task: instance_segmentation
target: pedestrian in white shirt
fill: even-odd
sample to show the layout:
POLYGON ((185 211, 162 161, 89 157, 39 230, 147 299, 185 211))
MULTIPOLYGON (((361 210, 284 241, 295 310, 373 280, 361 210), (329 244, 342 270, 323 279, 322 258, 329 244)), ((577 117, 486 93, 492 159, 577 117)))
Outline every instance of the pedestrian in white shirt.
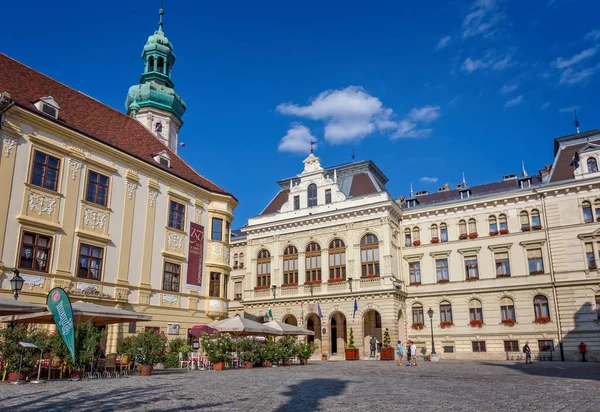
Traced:
POLYGON ((414 342, 411 342, 410 350, 411 356, 411 360, 412 366, 419 366, 417 365, 416 354, 416 344, 415 346, 414 342))

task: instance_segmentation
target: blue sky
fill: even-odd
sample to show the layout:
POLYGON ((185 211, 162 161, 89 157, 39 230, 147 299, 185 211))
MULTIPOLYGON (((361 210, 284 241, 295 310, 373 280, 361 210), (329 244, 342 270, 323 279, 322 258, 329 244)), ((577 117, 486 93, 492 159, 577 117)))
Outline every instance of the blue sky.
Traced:
MULTIPOLYGON (((251 216, 259 214, 278 190, 275 181, 300 173, 310 138, 317 140, 316 152, 325 166, 349 162, 354 147, 357 160, 372 159, 389 178, 388 189, 394 197, 407 194, 411 181, 416 190, 433 190, 445 183, 459 184, 463 171, 470 185, 499 180, 503 174, 519 172, 522 159, 530 175, 553 160, 553 138, 574 132, 572 108, 577 108, 583 131, 600 127, 597 91, 600 80, 600 4, 597 0, 555 0, 357 1, 251 2, 236 0, 224 2, 165 1, 165 30, 178 57, 172 73, 176 89, 188 105, 179 139, 187 144, 179 154, 197 170, 239 198, 234 227, 243 226, 251 216)), ((10 2, 3 5, 3 41, 0 51, 122 111, 128 87, 138 82, 142 69, 141 51, 147 37, 157 28, 159 1, 118 1, 86 2, 68 0, 57 2, 10 2)))

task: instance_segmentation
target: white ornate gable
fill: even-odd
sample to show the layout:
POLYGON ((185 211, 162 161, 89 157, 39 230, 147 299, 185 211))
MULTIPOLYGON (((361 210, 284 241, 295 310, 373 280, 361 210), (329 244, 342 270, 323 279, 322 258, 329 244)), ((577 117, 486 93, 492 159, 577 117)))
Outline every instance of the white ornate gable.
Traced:
MULTIPOLYGON (((575 179, 582 179, 600 176, 600 145, 589 143, 578 151, 579 163, 574 172, 575 179)), ((575 166, 575 158, 573 163, 575 166)))
POLYGON ((313 154, 315 153, 310 153, 310 154, 303 162, 305 166, 304 167, 303 175, 320 171, 324 170, 323 169, 320 162, 320 158, 319 158, 313 154))

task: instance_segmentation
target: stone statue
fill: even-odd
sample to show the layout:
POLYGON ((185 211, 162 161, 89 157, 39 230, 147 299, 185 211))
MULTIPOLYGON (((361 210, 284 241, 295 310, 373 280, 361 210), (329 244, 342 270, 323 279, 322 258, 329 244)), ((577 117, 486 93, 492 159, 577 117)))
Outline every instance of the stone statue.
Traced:
POLYGON ((372 357, 376 356, 376 345, 377 341, 375 337, 373 336, 370 340, 370 356, 372 356, 372 357))

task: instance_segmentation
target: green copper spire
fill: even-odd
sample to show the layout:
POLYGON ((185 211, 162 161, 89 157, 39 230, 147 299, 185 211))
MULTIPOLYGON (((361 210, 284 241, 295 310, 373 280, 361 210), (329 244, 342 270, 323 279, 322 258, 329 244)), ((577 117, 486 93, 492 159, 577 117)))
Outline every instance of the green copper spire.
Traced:
POLYGON ((140 108, 152 107, 172 112, 180 121, 186 109, 185 103, 177 93, 173 90, 174 84, 171 78, 171 71, 176 59, 172 45, 163 31, 163 19, 164 11, 162 7, 159 11, 159 18, 158 29, 148 39, 143 49, 142 56, 144 63, 144 71, 140 79, 140 84, 130 87, 125 104, 128 113, 134 116, 140 108))

